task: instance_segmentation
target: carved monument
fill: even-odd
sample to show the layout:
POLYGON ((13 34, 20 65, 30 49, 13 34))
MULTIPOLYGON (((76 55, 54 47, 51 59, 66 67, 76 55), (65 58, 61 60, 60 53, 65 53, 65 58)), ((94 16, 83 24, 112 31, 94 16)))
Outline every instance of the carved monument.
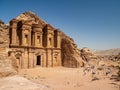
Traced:
POLYGON ((56 29, 49 24, 47 24, 43 27, 41 24, 37 24, 30 22, 32 21, 26 20, 20 20, 14 19, 10 21, 10 33, 9 31, 10 39, 10 45, 11 51, 9 53, 10 56, 14 56, 16 58, 17 62, 18 69, 19 68, 32 68, 36 66, 46 67, 61 66, 61 43, 60 31, 58 30, 54 30, 56 29))

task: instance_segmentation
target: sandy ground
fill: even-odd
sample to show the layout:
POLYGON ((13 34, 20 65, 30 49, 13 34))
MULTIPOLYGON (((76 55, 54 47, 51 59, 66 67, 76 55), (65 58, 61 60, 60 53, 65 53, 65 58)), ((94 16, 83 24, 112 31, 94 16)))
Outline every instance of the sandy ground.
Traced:
POLYGON ((92 77, 90 73, 86 73, 88 74, 84 75, 82 68, 67 68, 63 67, 49 68, 42 68, 38 67, 34 69, 24 69, 19 71, 19 75, 24 77, 34 82, 36 82, 40 84, 48 86, 50 89, 57 90, 120 90, 120 82, 115 82, 104 76, 99 77, 99 80, 92 81, 92 79, 96 76, 92 77))
POLYGON ((0 90, 120 90, 120 82, 115 82, 112 80, 103 76, 98 78, 100 79, 98 80, 92 81, 93 78, 90 73, 87 73, 85 76, 82 68, 68 68, 62 67, 50 68, 46 68, 36 67, 38 68, 30 69, 24 69, 20 70, 17 76, 14 76, 3 78, 0 79, 0 90))
POLYGON ((46 85, 36 83, 29 80, 23 77, 16 75, 17 76, 12 76, 0 79, 0 90, 54 90, 50 88, 46 85))

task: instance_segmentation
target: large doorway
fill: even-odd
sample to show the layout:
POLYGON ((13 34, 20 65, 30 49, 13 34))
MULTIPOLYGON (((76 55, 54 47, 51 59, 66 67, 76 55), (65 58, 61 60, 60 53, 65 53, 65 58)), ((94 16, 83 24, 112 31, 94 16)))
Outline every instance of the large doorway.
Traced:
POLYGON ((37 59, 36 65, 42 66, 41 65, 41 56, 39 55, 38 54, 37 59))

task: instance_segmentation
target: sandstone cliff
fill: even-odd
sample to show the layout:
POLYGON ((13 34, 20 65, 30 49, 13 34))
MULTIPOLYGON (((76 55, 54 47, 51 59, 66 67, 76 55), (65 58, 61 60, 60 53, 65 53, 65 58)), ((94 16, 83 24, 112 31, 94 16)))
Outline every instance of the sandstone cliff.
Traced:
POLYGON ((11 61, 12 60, 8 58, 9 44, 9 32, 8 34, 9 30, 8 32, 9 28, 9 25, 5 25, 1 20, 0 23, 0 77, 2 77, 10 75, 16 74, 16 72, 13 68, 11 61))
POLYGON ((91 60, 94 60, 99 59, 97 57, 89 48, 85 47, 80 50, 82 59, 87 62, 91 60))
POLYGON ((8 34, 9 31, 9 25, 5 25, 3 21, 0 20, 0 47, 8 47, 9 38, 9 34, 8 36, 9 33, 8 34))
POLYGON ((43 26, 43 27, 48 23, 44 21, 34 13, 32 12, 25 12, 21 14, 14 19, 21 20, 29 20, 29 22, 33 24, 34 23, 35 24, 39 24, 43 26))
POLYGON ((84 66, 85 62, 84 64, 84 61, 81 56, 79 49, 78 50, 77 46, 72 38, 69 37, 62 32, 61 33, 61 47, 62 51, 61 49, 62 53, 62 65, 66 67, 80 67, 84 66))

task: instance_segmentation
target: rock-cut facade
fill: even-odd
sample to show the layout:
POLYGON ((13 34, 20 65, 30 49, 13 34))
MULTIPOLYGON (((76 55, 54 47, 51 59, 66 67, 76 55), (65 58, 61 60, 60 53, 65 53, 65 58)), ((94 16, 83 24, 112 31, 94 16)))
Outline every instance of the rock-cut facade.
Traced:
POLYGON ((38 66, 44 67, 48 67, 61 66, 61 40, 60 31, 56 29, 52 26, 50 24, 46 24, 41 21, 38 22, 34 20, 23 18, 19 16, 20 17, 11 20, 10 22, 9 39, 10 39, 9 46, 10 47, 9 56, 11 56, 15 58, 16 59, 16 63, 19 69, 26 68, 32 68, 38 66))

